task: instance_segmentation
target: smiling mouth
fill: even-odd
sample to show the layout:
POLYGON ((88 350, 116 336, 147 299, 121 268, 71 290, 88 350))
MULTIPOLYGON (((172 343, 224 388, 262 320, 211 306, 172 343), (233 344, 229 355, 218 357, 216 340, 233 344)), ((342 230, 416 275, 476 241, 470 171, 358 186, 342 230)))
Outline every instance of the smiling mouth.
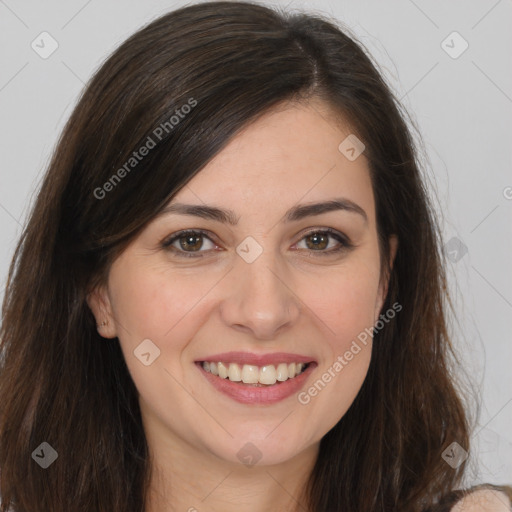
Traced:
POLYGON ((241 384, 257 387, 266 387, 280 384, 293 379, 305 371, 309 367, 310 363, 280 363, 276 365, 269 365, 261 366, 232 363, 202 361, 197 363, 201 366, 203 370, 217 377, 241 384))

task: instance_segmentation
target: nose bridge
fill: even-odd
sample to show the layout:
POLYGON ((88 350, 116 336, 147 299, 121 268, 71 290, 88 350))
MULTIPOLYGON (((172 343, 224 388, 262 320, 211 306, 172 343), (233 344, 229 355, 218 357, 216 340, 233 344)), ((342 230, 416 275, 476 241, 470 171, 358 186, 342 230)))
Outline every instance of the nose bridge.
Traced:
POLYGON ((269 339, 275 338, 277 331, 296 322, 299 317, 300 307, 300 302, 287 282, 279 258, 270 247, 264 248, 259 244, 260 250, 253 241, 249 240, 241 243, 237 250, 240 257, 236 260, 228 290, 223 302, 222 313, 223 319, 229 326, 250 331, 254 338, 269 339))

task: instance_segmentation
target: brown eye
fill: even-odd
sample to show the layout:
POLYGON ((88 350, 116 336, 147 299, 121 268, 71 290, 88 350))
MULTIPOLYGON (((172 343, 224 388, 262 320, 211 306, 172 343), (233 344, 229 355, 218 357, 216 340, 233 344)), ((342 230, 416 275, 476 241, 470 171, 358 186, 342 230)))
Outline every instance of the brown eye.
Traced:
POLYGON ((196 251, 200 249, 203 243, 202 239, 202 235, 191 234, 187 234, 179 238, 180 247, 184 250, 191 249, 192 251, 196 251))
POLYGON ((179 232, 173 235, 168 239, 162 243, 162 247, 165 249, 173 252, 180 256, 193 257, 202 257, 203 253, 215 248, 215 244, 211 240, 209 236, 203 231, 188 230, 179 232), (210 243, 212 247, 207 247, 206 250, 203 250, 206 241, 210 243))
POLYGON ((347 237, 329 228, 320 230, 311 231, 302 238, 299 244, 304 240, 306 245, 305 249, 310 252, 314 253, 316 252, 318 256, 329 255, 353 248, 353 245, 347 237), (338 243, 331 244, 331 240, 337 241, 338 243))
POLYGON ((312 250, 320 249, 324 249, 328 246, 329 242, 329 236, 323 233, 313 233, 305 237, 306 243, 309 249, 314 249, 312 250), (310 243, 307 242, 310 241, 310 243))

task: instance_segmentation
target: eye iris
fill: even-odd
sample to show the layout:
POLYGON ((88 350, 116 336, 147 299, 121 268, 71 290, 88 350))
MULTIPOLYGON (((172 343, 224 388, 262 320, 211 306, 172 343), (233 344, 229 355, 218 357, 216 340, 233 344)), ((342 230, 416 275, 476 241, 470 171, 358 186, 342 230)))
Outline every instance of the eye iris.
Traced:
POLYGON ((188 234, 183 236, 179 238, 181 248, 185 250, 192 249, 192 251, 196 251, 200 249, 202 245, 202 235, 196 234, 188 234))
POLYGON ((306 242, 308 246, 309 249, 314 248, 319 249, 317 248, 325 249, 328 245, 328 236, 325 235, 320 233, 313 233, 315 234, 308 235, 306 238, 306 242), (312 246, 310 246, 309 241, 310 240, 316 240, 314 241, 312 246), (320 244, 316 243, 320 240, 320 244))

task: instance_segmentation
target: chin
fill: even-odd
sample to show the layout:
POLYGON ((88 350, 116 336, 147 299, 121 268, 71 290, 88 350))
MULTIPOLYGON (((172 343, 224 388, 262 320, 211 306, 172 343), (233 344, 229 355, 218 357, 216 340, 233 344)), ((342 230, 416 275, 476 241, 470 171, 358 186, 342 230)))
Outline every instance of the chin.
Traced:
MULTIPOLYGON (((265 427, 257 434, 253 428, 252 435, 234 435, 233 439, 225 436, 221 448, 219 444, 207 447, 215 456, 229 463, 239 464, 251 468, 254 466, 270 466, 284 463, 300 455, 300 454, 313 443, 307 443, 299 432, 295 432, 284 431, 273 437, 272 430, 277 426, 274 425, 270 428, 265 427)), ((209 445, 212 439, 209 439, 209 445)))

